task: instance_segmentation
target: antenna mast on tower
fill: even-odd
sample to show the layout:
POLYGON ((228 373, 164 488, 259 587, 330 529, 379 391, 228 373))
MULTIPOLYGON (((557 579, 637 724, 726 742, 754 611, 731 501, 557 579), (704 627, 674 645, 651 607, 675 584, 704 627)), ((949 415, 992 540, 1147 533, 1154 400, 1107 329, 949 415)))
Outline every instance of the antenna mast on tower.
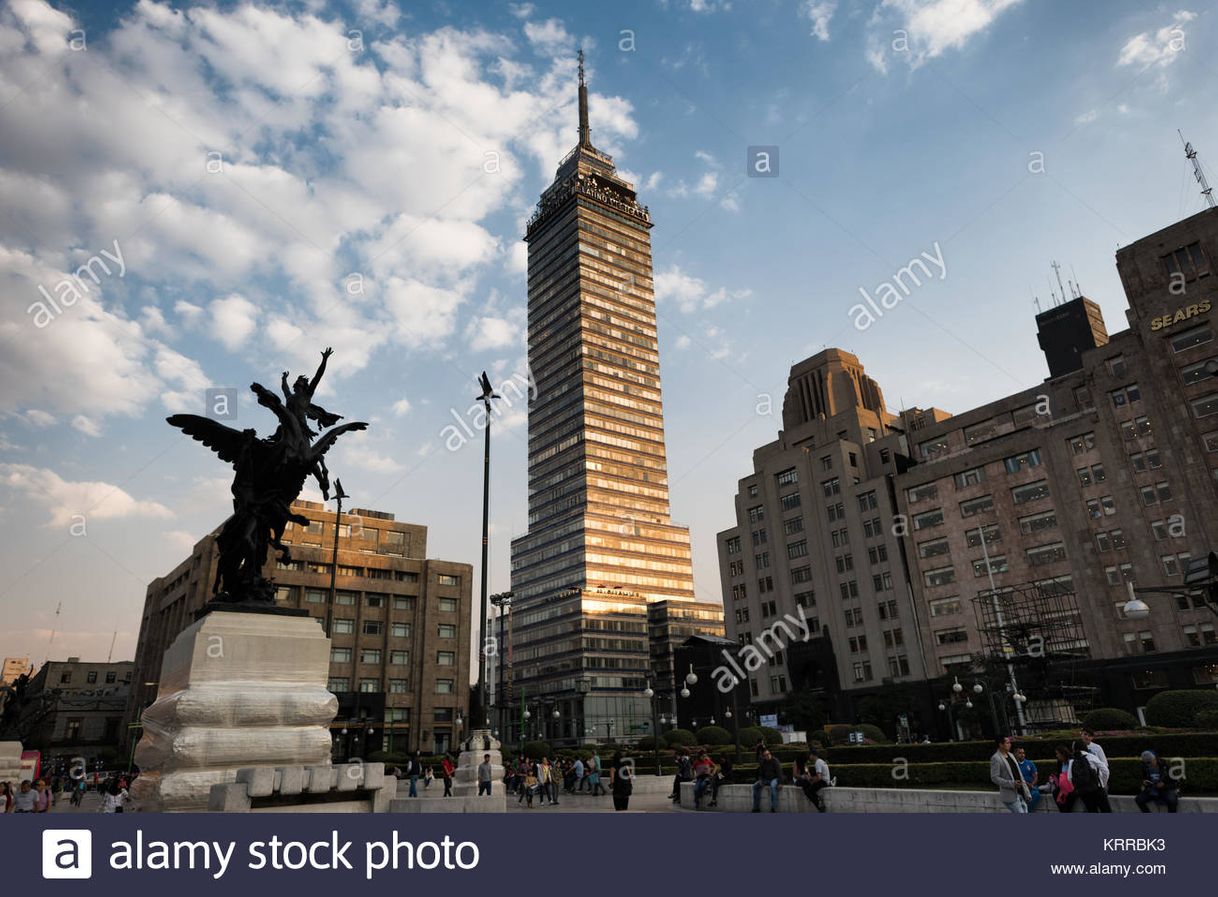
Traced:
POLYGON ((1201 193, 1204 198, 1208 208, 1215 208, 1216 204, 1212 194, 1212 189, 1209 185, 1197 156, 1197 152, 1190 143, 1184 139, 1182 134, 1178 129, 1178 134, 1184 145, 1185 154, 1192 164, 1195 178, 1201 188, 1201 193))
POLYGON ((62 602, 58 602, 55 614, 55 621, 50 634, 48 642, 47 653, 44 663, 49 661, 49 657, 58 626, 58 622, 62 606, 62 602))

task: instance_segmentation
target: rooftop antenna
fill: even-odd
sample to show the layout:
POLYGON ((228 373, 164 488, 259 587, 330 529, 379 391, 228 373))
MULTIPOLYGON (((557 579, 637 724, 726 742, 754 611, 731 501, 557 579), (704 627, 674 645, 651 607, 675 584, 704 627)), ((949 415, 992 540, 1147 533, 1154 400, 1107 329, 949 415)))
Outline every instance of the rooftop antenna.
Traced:
POLYGON ((1046 277, 1049 283, 1050 288, 1050 292, 1052 299, 1052 306, 1055 307, 1059 304, 1057 295, 1053 287, 1052 280, 1050 277, 1046 277))
POLYGON ((585 77, 584 60, 584 53, 581 46, 578 52, 578 95, 579 117, 579 146, 591 146, 588 106, 588 95, 585 77))
POLYGON ((1193 166, 1195 179, 1201 187, 1201 193, 1205 200, 1207 207, 1212 209, 1216 207, 1215 201, 1212 195, 1212 190, 1207 181, 1196 152, 1192 145, 1184 139, 1182 134, 1178 129, 1178 134, 1184 145, 1186 158, 1190 160, 1193 166))
POLYGON ((1052 260, 1051 266, 1054 270, 1056 276, 1061 297, 1064 304, 1065 300, 1065 290, 1063 286, 1060 271, 1061 266, 1056 260, 1052 260))
POLYGON ((1074 269, 1071 263, 1071 273, 1074 279, 1074 284, 1077 289, 1078 294, 1076 298, 1083 298, 1083 292, 1081 288, 1081 284, 1074 269))
POLYGON ((1034 299, 1034 303, 1036 307, 1038 316, 1042 310, 1039 302, 1039 298, 1029 284, 1029 290, 1032 294, 1034 299))
POLYGON ((112 662, 113 649, 116 641, 117 633, 116 629, 113 634, 111 643, 107 658, 107 663, 112 662))

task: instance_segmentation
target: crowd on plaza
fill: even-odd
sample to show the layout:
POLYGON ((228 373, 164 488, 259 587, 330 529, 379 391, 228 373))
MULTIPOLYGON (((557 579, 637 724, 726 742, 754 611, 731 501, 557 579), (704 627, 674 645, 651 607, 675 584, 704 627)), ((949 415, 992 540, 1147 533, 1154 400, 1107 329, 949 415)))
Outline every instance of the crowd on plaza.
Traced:
MULTIPOLYGON (((1112 813, 1108 787, 1111 770, 1107 756, 1091 728, 1082 728, 1079 741, 1057 746, 1050 770, 1042 781, 1037 765, 1027 757, 1025 749, 1006 736, 996 738, 996 750, 991 758, 990 779, 999 790, 1000 800, 1010 812, 1021 814, 1035 812, 1042 799, 1050 798, 1060 812, 1072 812, 1079 801, 1089 813, 1112 813)), ((1142 813, 1149 813, 1151 804, 1162 804, 1170 814, 1178 811, 1180 783, 1154 751, 1144 750, 1140 756, 1142 767, 1142 787, 1134 801, 1142 813)))
POLYGON ((17 784, 9 782, 0 782, 0 813, 48 813, 66 796, 71 806, 80 807, 86 794, 92 791, 100 795, 99 810, 105 813, 122 813, 129 800, 128 787, 130 782, 128 776, 117 773, 104 776, 96 772, 91 775, 62 775, 57 773, 47 778, 27 779, 17 784))

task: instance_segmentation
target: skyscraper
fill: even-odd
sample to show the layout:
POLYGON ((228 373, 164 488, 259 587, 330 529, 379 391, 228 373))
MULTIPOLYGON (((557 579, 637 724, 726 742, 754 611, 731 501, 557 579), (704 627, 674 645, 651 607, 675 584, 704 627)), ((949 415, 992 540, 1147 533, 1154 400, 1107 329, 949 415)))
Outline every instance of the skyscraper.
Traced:
POLYGON ((579 143, 560 163, 553 183, 544 191, 527 229, 529 361, 537 387, 529 408, 529 530, 512 548, 514 683, 517 692, 508 702, 547 701, 545 734, 553 738, 647 734, 636 729, 649 714, 641 694, 648 670, 647 603, 656 600, 694 598, 688 529, 671 522, 664 437, 648 208, 639 203, 633 185, 619 177, 611 157, 592 146, 582 52, 579 69, 579 143))

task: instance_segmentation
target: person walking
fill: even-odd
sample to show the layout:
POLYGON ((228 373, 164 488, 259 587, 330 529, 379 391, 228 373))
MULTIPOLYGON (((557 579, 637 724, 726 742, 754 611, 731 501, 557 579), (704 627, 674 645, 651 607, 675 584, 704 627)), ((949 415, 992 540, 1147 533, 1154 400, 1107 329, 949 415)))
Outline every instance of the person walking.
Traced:
POLYGON ((118 780, 114 778, 106 790, 103 800, 102 813, 122 813, 128 798, 128 794, 126 789, 122 788, 118 780))
POLYGON ((632 762, 623 759, 620 752, 615 752, 612 758, 610 770, 610 788, 615 812, 628 810, 629 802, 633 788, 633 777, 632 762))
POLYGON ((538 786, 536 769, 531 763, 524 774, 518 804, 527 800, 527 808, 532 809, 533 805, 533 798, 538 786))
POLYGON ((810 748, 808 755, 800 770, 796 782, 801 788, 808 799, 816 808, 818 812, 825 813, 825 807, 819 791, 831 785, 830 772, 826 762, 821 758, 816 748, 810 748))
POLYGON ((993 783, 998 787, 1000 799, 1008 811, 1025 815, 1028 811, 1026 800, 1028 790, 1011 751, 1011 738, 1003 734, 995 739, 997 749, 991 758, 990 776, 993 783))
POLYGON ((581 756, 577 756, 573 765, 574 778, 573 793, 577 793, 583 791, 585 783, 585 765, 581 756))
POLYGON ((769 749, 765 748, 761 754, 761 760, 758 770, 758 778, 753 787, 753 801, 752 812, 756 813, 760 812, 761 791, 765 788, 769 787, 770 791, 771 814, 777 812, 782 771, 781 765, 769 749))
POLYGON ((490 796, 492 791, 493 773, 493 767, 491 763, 491 755, 486 752, 482 763, 477 767, 478 790, 478 796, 490 796))
POLYGON ((1094 740, 1094 730, 1085 726, 1080 733, 1082 744, 1087 753, 1098 761, 1098 769, 1100 781, 1096 797, 1100 813, 1112 813, 1107 789, 1110 776, 1110 766, 1105 752, 1099 743, 1094 740))
POLYGON ((37 796, 33 789, 32 784, 29 780, 23 780, 18 787, 18 791, 14 794, 13 801, 13 813, 31 813, 35 812, 35 808, 37 796))
POLYGON ((1169 813, 1176 813, 1178 809, 1178 782, 1168 769, 1164 767, 1156 754, 1149 749, 1141 753, 1143 777, 1142 790, 1135 798, 1135 802, 1142 813, 1150 813, 1149 803, 1162 803, 1169 813))
POLYGON ((558 763, 550 763, 548 757, 543 759, 543 763, 545 768, 546 779, 544 787, 551 806, 558 806, 558 781, 560 774, 558 763))
POLYGON ((1112 813, 1106 793, 1102 785, 1102 766, 1097 754, 1086 749, 1085 745, 1076 742, 1072 747, 1073 752, 1069 769, 1069 776, 1074 792, 1083 803, 1088 813, 1112 813))
POLYGON ((409 782, 409 791, 408 796, 412 798, 418 797, 417 788, 418 779, 422 774, 422 768, 419 756, 419 752, 415 751, 408 762, 407 775, 409 782))
POLYGON ((455 766, 450 756, 446 754, 442 761, 441 766, 444 788, 443 797, 452 797, 452 781, 455 770, 455 766))
POLYGON ((1038 787, 1039 781, 1039 772, 1035 763, 1026 757, 1026 749, 1020 744, 1014 748, 1015 759, 1028 791, 1027 808, 1029 813, 1034 813, 1041 798, 1041 793, 1038 787))
POLYGON ((591 796, 602 796, 608 793, 603 786, 601 779, 601 762, 598 753, 594 752, 589 762, 589 776, 591 792, 591 796))
POLYGON ((1054 802, 1060 812, 1073 812, 1073 807, 1079 798, 1075 790, 1070 776, 1072 761, 1069 748, 1064 745, 1057 745, 1055 749, 1055 753, 1057 772, 1049 776, 1051 791, 1054 797, 1054 802))

